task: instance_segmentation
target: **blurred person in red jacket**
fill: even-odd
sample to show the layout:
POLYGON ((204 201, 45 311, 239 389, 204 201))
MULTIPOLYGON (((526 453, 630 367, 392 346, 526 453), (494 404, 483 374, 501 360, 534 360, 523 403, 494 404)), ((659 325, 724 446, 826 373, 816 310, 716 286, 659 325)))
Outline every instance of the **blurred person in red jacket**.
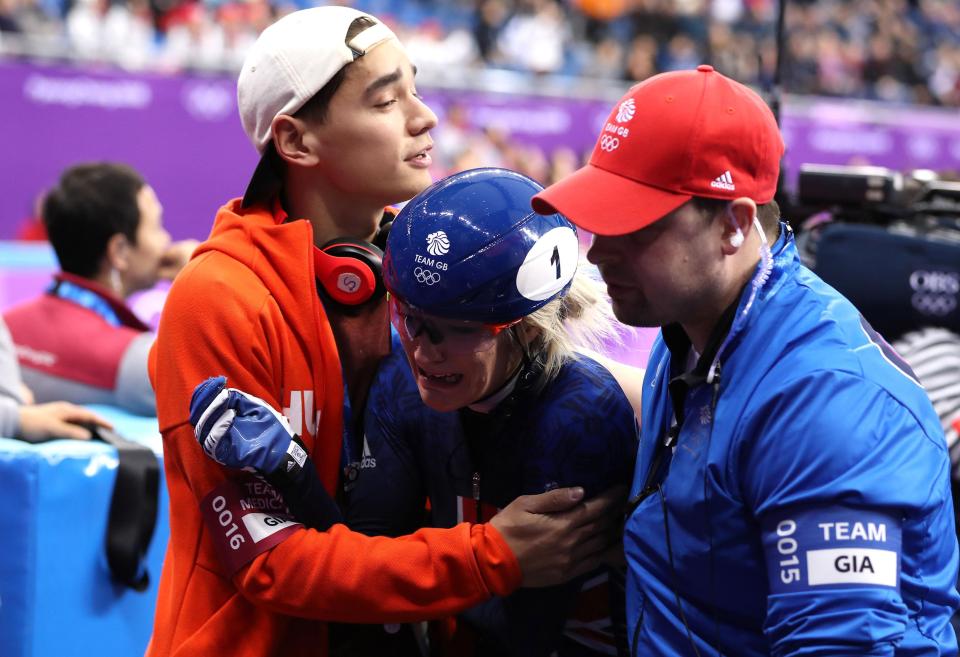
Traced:
POLYGON ((162 222, 162 207, 153 189, 129 166, 113 163, 87 163, 66 169, 56 186, 46 194, 42 207, 44 225, 61 267, 45 294, 7 310, 4 315, 14 341, 24 380, 39 402, 65 400, 80 404, 110 404, 136 414, 154 415, 155 401, 147 370, 148 353, 155 336, 125 303, 132 293, 153 287, 160 279, 171 280, 184 265, 197 242, 190 240, 173 243, 162 222))

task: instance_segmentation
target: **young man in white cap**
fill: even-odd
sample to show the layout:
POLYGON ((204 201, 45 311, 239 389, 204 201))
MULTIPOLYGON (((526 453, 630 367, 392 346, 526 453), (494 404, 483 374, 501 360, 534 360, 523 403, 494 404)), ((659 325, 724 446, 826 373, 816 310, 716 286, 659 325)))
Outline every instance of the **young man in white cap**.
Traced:
POLYGON ((194 438, 188 415, 193 388, 215 374, 283 412, 308 452, 332 498, 357 435, 370 376, 389 347, 389 322, 379 279, 379 253, 371 243, 384 219, 384 207, 412 197, 429 184, 430 134, 437 120, 415 92, 413 67, 392 32, 375 18, 344 6, 295 11, 263 32, 247 58, 238 81, 239 108, 245 130, 262 157, 245 196, 221 208, 211 234, 170 289, 151 362, 170 496, 171 536, 161 580, 154 632, 147 655, 318 655, 326 652, 326 621, 399 622, 448 615, 520 586, 553 584, 596 567, 604 540, 591 537, 603 523, 604 498, 581 503, 582 489, 565 489, 517 500, 486 525, 462 525, 450 530, 425 530, 400 539, 368 538, 336 525, 324 532, 306 528, 284 516, 279 494, 245 472, 227 470, 206 457, 194 438))
POLYGON ((957 548, 943 432, 928 400, 913 374, 849 302, 800 264, 792 234, 773 201, 783 144, 772 113, 755 93, 704 65, 695 70, 657 75, 632 88, 610 114, 588 165, 536 196, 533 207, 543 213, 559 212, 596 235, 588 257, 600 267, 619 319, 630 325, 663 327, 651 353, 644 388, 641 441, 624 538, 628 566, 628 627, 633 655, 956 655, 957 642, 948 620, 956 606, 957 548))

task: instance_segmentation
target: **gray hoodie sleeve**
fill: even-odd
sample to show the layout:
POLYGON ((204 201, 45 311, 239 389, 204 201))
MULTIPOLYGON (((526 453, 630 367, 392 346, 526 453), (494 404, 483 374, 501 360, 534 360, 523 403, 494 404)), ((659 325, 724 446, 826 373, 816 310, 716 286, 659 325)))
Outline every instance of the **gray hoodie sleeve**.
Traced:
POLYGON ((5 322, 0 318, 0 397, 10 398, 19 404, 24 402, 21 393, 21 374, 13 341, 5 322))
POLYGON ((19 367, 13 342, 6 325, 0 316, 0 437, 13 437, 19 432, 19 408, 23 401, 21 394, 21 379, 19 367))
POLYGON ((18 435, 20 427, 20 417, 19 419, 20 404, 8 397, 0 397, 0 437, 14 438, 18 435))
POLYGON ((140 415, 156 415, 156 398, 149 379, 148 368, 148 361, 149 351, 156 337, 153 333, 143 333, 135 338, 130 344, 123 355, 119 368, 114 394, 115 404, 130 412, 140 415))

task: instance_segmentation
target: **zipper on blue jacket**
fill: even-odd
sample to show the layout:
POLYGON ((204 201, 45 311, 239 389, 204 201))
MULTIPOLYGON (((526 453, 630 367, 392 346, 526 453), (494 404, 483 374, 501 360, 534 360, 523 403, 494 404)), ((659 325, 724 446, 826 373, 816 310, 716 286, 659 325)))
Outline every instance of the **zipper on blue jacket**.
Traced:
POLYGON ((472 491, 476 509, 477 523, 481 523, 484 522, 480 497, 480 481, 481 477, 478 471, 472 475, 472 491))

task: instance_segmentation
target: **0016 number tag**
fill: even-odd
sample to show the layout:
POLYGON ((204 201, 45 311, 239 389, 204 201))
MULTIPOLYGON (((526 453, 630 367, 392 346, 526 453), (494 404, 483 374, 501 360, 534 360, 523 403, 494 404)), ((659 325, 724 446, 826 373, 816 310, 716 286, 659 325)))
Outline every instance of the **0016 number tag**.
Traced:
POLYGON ((207 529, 212 539, 219 557, 231 575, 248 563, 259 554, 272 548, 303 526, 286 515, 286 507, 280 495, 265 482, 252 477, 247 480, 222 482, 201 501, 201 512, 207 529))

